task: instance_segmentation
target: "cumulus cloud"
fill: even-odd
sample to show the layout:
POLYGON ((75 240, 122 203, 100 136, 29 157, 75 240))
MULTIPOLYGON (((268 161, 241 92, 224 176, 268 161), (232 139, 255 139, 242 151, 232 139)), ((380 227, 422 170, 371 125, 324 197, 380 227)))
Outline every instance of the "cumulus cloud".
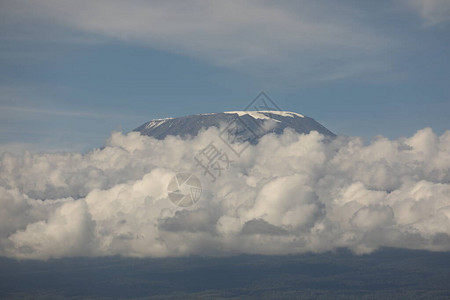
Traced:
POLYGON ((411 137, 392 140, 379 136, 367 145, 358 137, 339 137, 331 141, 314 131, 304 136, 287 129, 282 135, 266 134, 257 145, 250 145, 213 183, 196 164, 193 156, 213 141, 220 147, 219 130, 212 127, 194 138, 183 140, 173 136, 158 140, 135 133, 113 133, 104 148, 85 153, 2 154, 0 160, 0 255, 9 257, 44 259, 61 257, 118 255, 141 257, 159 257, 191 255, 231 255, 241 253, 278 254, 327 251, 345 246, 356 253, 368 253, 380 247, 395 247, 441 251, 450 251, 450 131, 438 136, 429 128, 421 130, 411 137), (201 180, 203 189, 201 200, 189 208, 176 207, 168 198, 167 186, 177 172, 192 172, 201 180))

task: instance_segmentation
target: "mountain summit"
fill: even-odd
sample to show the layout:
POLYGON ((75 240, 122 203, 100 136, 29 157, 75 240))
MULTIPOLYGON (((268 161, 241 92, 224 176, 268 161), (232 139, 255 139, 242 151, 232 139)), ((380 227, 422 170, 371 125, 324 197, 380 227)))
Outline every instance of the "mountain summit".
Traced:
POLYGON ((173 118, 157 119, 147 122, 132 131, 140 132, 143 135, 151 136, 157 139, 163 139, 169 135, 180 136, 184 138, 191 136, 196 136, 200 130, 208 128, 212 126, 219 128, 223 128, 223 132, 235 135, 238 141, 247 141, 256 144, 259 138, 266 134, 270 133, 281 134, 285 128, 290 128, 299 133, 308 133, 312 131, 316 131, 328 137, 335 137, 333 133, 313 119, 297 113, 282 111, 230 111, 232 112, 212 113, 202 114, 173 118))

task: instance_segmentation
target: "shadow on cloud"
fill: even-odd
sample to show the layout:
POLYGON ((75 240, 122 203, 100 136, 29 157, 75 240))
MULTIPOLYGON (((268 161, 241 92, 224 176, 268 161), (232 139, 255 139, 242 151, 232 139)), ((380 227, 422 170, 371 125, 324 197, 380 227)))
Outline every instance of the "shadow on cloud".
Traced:
POLYGON ((160 141, 137 133, 113 133, 104 148, 84 153, 51 153, 14 155, 5 153, 0 156, 0 255, 14 258, 37 259, 83 256, 171 257, 193 255, 225 256, 239 254, 283 254, 327 251, 344 247, 358 254, 369 253, 381 247, 391 247, 437 251, 450 251, 450 130, 439 137, 428 128, 420 130, 413 137, 390 140, 380 136, 366 146, 359 137, 339 137, 331 141, 316 132, 298 134, 288 129, 281 135, 268 134, 256 145, 251 145, 212 183, 194 159, 193 154, 197 153, 218 136, 220 129, 210 128, 196 137, 185 140, 172 136, 160 141), (202 197, 193 207, 177 208, 168 198, 167 185, 178 172, 189 172, 197 175, 202 183, 202 197))

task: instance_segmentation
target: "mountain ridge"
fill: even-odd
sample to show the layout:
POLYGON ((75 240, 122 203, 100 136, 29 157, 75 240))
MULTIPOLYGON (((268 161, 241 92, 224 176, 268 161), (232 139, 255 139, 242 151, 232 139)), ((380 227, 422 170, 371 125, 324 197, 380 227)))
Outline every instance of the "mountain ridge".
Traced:
POLYGON ((160 140, 170 135, 185 138, 195 136, 203 129, 211 127, 222 128, 224 125, 224 130, 236 136, 237 140, 242 142, 247 141, 253 144, 257 143, 259 139, 266 134, 270 133, 281 134, 287 128, 291 128, 298 133, 306 134, 312 131, 316 131, 327 137, 335 137, 336 135, 325 127, 313 119, 298 113, 286 111, 227 111, 229 112, 209 113, 191 115, 180 117, 155 119, 145 123, 133 130, 139 132, 143 135, 150 136, 160 140))

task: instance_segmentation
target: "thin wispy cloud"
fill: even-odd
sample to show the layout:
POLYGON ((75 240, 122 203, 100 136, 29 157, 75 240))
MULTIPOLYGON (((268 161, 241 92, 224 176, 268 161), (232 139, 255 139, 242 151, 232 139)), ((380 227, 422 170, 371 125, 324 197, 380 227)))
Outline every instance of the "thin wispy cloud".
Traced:
POLYGON ((227 67, 254 74, 258 74, 262 77, 267 73, 311 80, 323 80, 339 78, 348 78, 381 72, 388 64, 380 56, 395 45, 394 38, 380 33, 357 17, 364 13, 345 4, 328 1, 319 3, 308 1, 295 2, 241 1, 182 1, 177 2, 157 1, 56 1, 22 2, 13 5, 15 14, 64 28, 70 33, 80 32, 103 39, 137 44, 205 61, 214 65, 227 67), (378 68, 363 68, 367 63, 381 66, 378 68))
POLYGON ((446 0, 403 0, 404 4, 408 6, 412 9, 416 11, 416 12, 424 21, 426 26, 431 26, 450 21, 450 1, 446 0))
POLYGON ((16 106, 0 105, 1 115, 5 116, 13 114, 16 118, 20 115, 30 115, 28 114, 37 115, 43 115, 65 116, 69 117, 90 118, 100 119, 111 118, 128 118, 133 117, 125 114, 103 113, 98 112, 96 113, 84 111, 68 110, 60 110, 41 108, 28 107, 16 106))

